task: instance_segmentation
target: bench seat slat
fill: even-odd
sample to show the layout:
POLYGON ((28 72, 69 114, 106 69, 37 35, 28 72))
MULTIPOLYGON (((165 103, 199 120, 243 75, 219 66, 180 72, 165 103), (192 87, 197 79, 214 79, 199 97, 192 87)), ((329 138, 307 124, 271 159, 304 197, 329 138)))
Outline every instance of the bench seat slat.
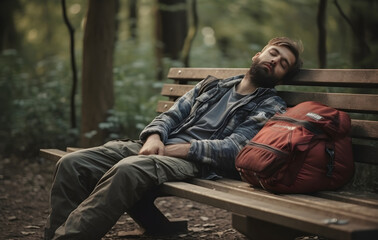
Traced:
POLYGON ((299 92, 283 91, 279 91, 278 94, 280 96, 287 102, 288 106, 293 106, 302 102, 307 101, 315 101, 320 102, 331 107, 346 111, 361 112, 378 113, 378 95, 368 94, 357 94, 335 93, 330 93, 308 92, 299 92))
POLYGON ((173 106, 174 102, 172 101, 160 101, 157 103, 156 112, 161 113, 166 111, 173 106))
MULTIPOLYGON (((278 91, 278 95, 285 99, 285 100, 289 106, 293 106, 299 103, 306 101, 317 101, 332 107, 347 111, 364 112, 373 112, 378 113, 378 105, 376 104, 378 101, 378 96, 373 94, 359 94, 337 93, 310 92, 278 91), (350 104, 345 105, 346 101, 350 104)), ((173 97, 177 98, 183 95, 188 91, 192 89, 194 85, 165 84, 162 89, 161 94, 164 96, 173 97)))
POLYGON ((375 208, 376 209, 378 209, 378 195, 367 192, 359 192, 361 193, 356 192, 340 191, 336 192, 328 191, 323 191, 313 194, 316 196, 340 201, 353 203, 355 204, 362 205, 375 208))
POLYGON ((168 75, 169 80, 170 79, 183 80, 198 81, 202 80, 208 76, 208 75, 212 75, 219 78, 225 78, 242 74, 245 74, 248 69, 246 68, 170 68, 168 75))
POLYGON ((364 120, 352 119, 352 125, 351 136, 358 138, 363 138, 378 139, 378 121, 364 120))
POLYGON ((170 84, 164 84, 161 93, 163 96, 174 97, 180 97, 190 90, 195 86, 193 85, 188 85, 170 84))
POLYGON ((67 147, 66 150, 68 153, 73 152, 80 150, 84 149, 83 148, 71 147, 67 147))
POLYGON ((336 86, 345 87, 349 86, 356 87, 366 87, 364 88, 378 87, 378 69, 302 69, 300 73, 291 81, 287 84, 294 85, 315 85, 336 86))
MULTIPOLYGON (((374 208, 378 210, 378 194, 376 194, 365 192, 358 192, 352 191, 354 192, 344 191, 322 191, 312 194, 313 195, 319 197, 335 200, 340 200, 342 201, 374 208)), ((239 189, 243 189, 249 191, 254 191, 255 194, 259 193, 266 194, 266 191, 259 189, 252 189, 249 183, 243 182, 231 179, 221 179, 216 181, 225 185, 239 189)), ((193 180, 195 184, 205 180, 198 180, 193 180)))
MULTIPOLYGON (((291 81, 285 84, 292 85, 302 85, 309 86, 307 85, 320 86, 322 85, 327 86, 335 86, 346 87, 350 86, 355 87, 363 87, 367 88, 378 87, 378 69, 302 69, 298 75, 291 81)), ((210 75, 220 78, 225 78, 237 75, 244 74, 248 71, 248 68, 171 68, 168 74, 169 79, 192 81, 199 81, 210 75)))
POLYGON ((319 210, 311 208, 306 204, 299 203, 295 204, 283 201, 264 198, 247 197, 238 195, 231 194, 183 182, 168 182, 162 185, 162 190, 167 193, 228 210, 234 213, 248 216, 282 225, 288 227, 321 235, 325 235, 335 239, 358 239, 364 230, 371 232, 378 237, 377 223, 358 218, 354 218, 340 214, 330 214, 328 209, 319 210), (342 225, 329 225, 324 223, 328 218, 349 219, 348 224, 342 225))
POLYGON ((353 149, 354 161, 362 163, 377 165, 378 165, 378 152, 377 148, 372 146, 360 144, 358 143, 353 143, 352 148, 353 146, 353 149))
MULTIPOLYGON (((193 179, 190 183, 212 189, 237 195, 255 198, 255 197, 260 198, 276 200, 281 202, 282 201, 289 204, 298 204, 303 203, 311 208, 322 210, 326 209, 330 212, 343 214, 347 216, 365 219, 375 218, 375 216, 378 216, 378 208, 374 209, 370 207, 366 206, 360 206, 355 204, 339 202, 331 199, 317 197, 315 196, 300 194, 287 194, 275 195, 259 189, 253 189, 247 184, 243 186, 238 183, 238 181, 230 179, 225 179, 217 181, 213 181, 200 179, 193 179)), ((376 223, 378 224, 378 219, 376 219, 376 223)))
POLYGON ((40 149, 40 156, 43 158, 53 161, 57 161, 63 156, 67 154, 67 152, 57 149, 40 149))

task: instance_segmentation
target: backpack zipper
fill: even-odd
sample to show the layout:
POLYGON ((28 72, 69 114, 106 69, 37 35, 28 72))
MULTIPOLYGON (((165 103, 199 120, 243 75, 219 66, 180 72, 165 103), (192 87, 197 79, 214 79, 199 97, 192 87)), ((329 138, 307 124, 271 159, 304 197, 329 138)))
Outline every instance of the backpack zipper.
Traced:
POLYGON ((302 126, 306 129, 315 134, 316 135, 324 134, 323 133, 323 131, 312 123, 308 121, 295 119, 290 117, 282 116, 274 116, 269 120, 276 121, 282 121, 291 123, 302 126))
POLYGON ((260 172, 257 172, 253 171, 255 175, 261 175, 262 173, 266 177, 258 176, 264 178, 268 178, 270 177, 277 172, 277 170, 281 168, 285 163, 287 159, 286 159, 289 155, 289 153, 270 146, 268 145, 257 143, 251 142, 246 145, 249 145, 258 148, 266 150, 280 157, 278 158, 281 159, 285 159, 284 161, 280 161, 280 163, 273 164, 269 164, 270 167, 264 168, 265 169, 260 172))
POLYGON ((287 156, 290 154, 286 152, 273 147, 269 145, 258 143, 253 142, 249 142, 248 144, 247 142, 247 145, 254 146, 259 148, 263 148, 264 149, 275 153, 279 155, 286 156, 287 156))

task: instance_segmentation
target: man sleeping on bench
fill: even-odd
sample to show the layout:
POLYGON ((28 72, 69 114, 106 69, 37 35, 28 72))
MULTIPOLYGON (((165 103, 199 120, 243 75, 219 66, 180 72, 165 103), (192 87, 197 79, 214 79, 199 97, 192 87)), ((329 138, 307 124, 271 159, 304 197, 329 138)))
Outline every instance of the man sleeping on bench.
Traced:
POLYGON ((45 239, 101 239, 111 228, 123 213, 130 211, 153 190, 166 181, 178 181, 194 177, 209 178, 225 177, 240 179, 235 167, 235 157, 243 146, 260 130, 267 120, 277 112, 284 112, 286 103, 276 94, 275 85, 287 80, 300 70, 302 63, 300 57, 301 47, 299 43, 285 37, 271 39, 262 50, 252 57, 252 65, 246 74, 219 80, 210 76, 197 84, 194 88, 178 99, 172 108, 155 118, 140 134, 140 140, 118 140, 109 142, 101 146, 82 150, 68 154, 61 158, 57 164, 50 196, 50 211, 45 230, 45 239))

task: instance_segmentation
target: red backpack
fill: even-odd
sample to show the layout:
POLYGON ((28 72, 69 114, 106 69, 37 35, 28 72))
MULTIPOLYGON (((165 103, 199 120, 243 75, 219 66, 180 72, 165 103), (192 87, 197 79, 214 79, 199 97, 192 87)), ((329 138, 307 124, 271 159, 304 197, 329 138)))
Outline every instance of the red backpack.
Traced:
POLYGON ((351 139, 348 135, 351 127, 350 117, 344 112, 331 108, 319 103, 310 101, 301 103, 294 107, 289 109, 283 114, 277 114, 271 118, 251 141, 241 150, 236 159, 236 168, 240 173, 243 180, 250 183, 254 186, 258 186, 270 191, 278 193, 306 193, 324 190, 334 190, 346 184, 352 177, 354 173, 354 168, 351 139))

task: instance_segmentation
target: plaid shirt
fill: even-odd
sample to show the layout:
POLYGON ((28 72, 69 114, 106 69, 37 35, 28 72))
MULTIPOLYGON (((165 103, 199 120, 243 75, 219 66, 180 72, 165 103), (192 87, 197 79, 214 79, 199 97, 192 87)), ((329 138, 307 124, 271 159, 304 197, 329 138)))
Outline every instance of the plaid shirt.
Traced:
MULTIPOLYGON (((191 145, 187 159, 191 161, 195 161, 206 165, 213 170, 218 170, 218 172, 235 174, 235 159, 239 151, 253 138, 266 122, 271 117, 277 112, 283 112, 286 107, 286 103, 277 95, 275 89, 262 88, 258 88, 254 93, 243 99, 243 102, 230 111, 222 124, 209 139, 201 140, 191 140, 191 145), (260 97, 265 94, 271 95, 268 98, 260 97)), ((199 89, 204 81, 199 82, 194 88, 178 99, 172 107, 167 111, 158 116, 141 132, 140 139, 144 142, 150 134, 159 133, 164 144, 171 134, 175 134, 188 128, 196 123, 203 113, 208 111, 211 106, 215 103, 231 88, 241 82, 245 75, 240 75, 218 81, 215 86, 198 96, 199 89)))

